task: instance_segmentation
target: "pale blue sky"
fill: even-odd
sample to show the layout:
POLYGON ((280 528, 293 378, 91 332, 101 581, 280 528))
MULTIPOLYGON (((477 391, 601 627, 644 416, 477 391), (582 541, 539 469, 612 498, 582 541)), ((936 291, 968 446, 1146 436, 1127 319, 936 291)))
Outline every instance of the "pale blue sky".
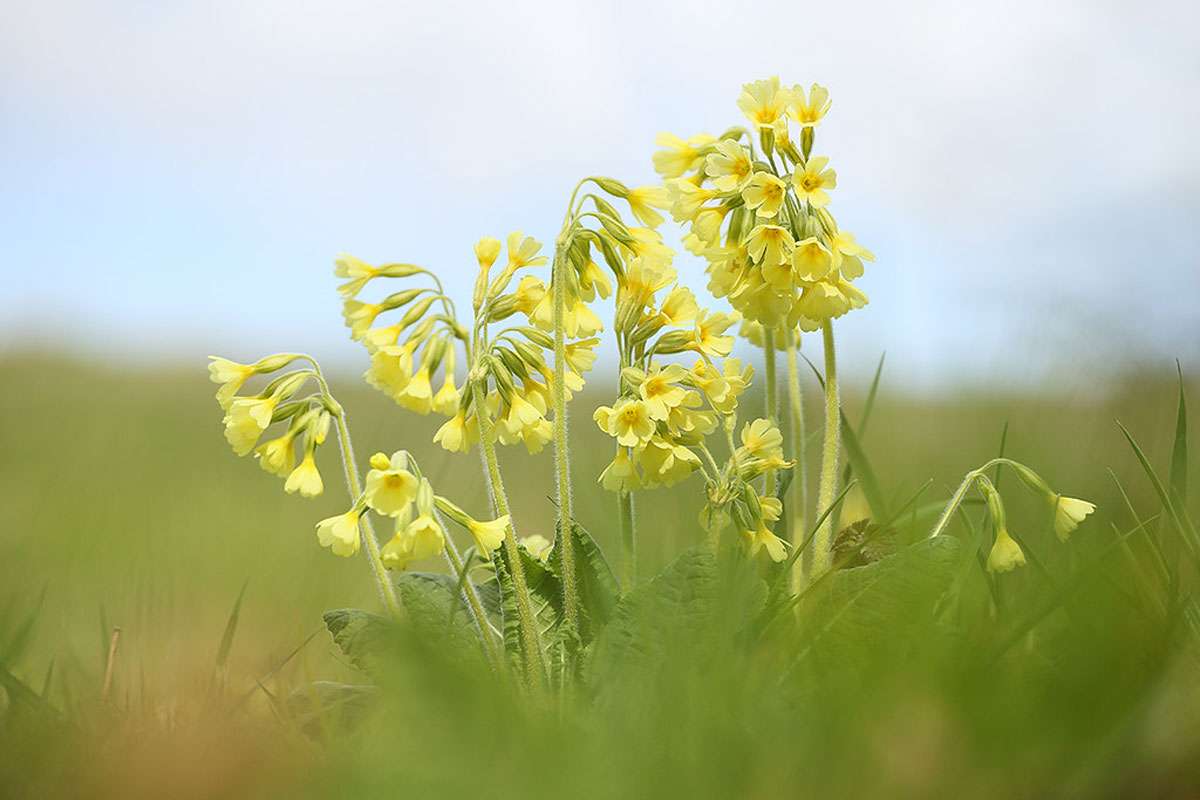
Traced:
MULTIPOLYGON (((302 349, 351 366, 366 360, 342 328, 330 262, 343 249, 369 260, 411 260, 443 271, 460 297, 469 293, 475 239, 519 228, 550 242, 574 179, 593 172, 648 183, 655 133, 718 132, 739 119, 735 101, 741 82, 778 73, 787 83, 820 81, 833 91, 834 108, 817 141, 839 172, 834 211, 880 258, 861 282, 873 302, 838 326, 846 361, 862 373, 887 349, 891 379, 927 387, 994 374, 1018 383, 1046 376, 1082 387, 1122 359, 1200 361, 1200 146, 1200 14, 1193 3, 705 3, 108 2, 6 0, 0 44, 0 335, 9 347, 54 343, 128 358, 224 355, 248 359, 270 350, 302 349)), ((702 291, 702 266, 685 253, 678 263, 687 283, 702 291)))

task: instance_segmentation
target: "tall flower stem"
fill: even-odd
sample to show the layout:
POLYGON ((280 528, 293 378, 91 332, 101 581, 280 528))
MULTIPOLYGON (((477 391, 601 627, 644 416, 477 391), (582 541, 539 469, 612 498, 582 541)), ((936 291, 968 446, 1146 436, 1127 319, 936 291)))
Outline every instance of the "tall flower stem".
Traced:
POLYGON ((554 344, 554 380, 552 389, 554 413, 553 428, 555 458, 557 477, 558 533, 561 558, 561 571, 564 619, 569 628, 576 629, 578 623, 576 573, 573 545, 573 501, 571 491, 565 387, 566 359, 565 334, 566 299, 566 256, 569 243, 567 233, 569 229, 565 226, 556 243, 552 269, 554 344))
POLYGON ((507 557, 514 589, 520 635, 526 671, 526 678, 531 688, 541 687, 545 677, 545 665, 538 630, 513 524, 508 500, 501 476, 493 435, 492 423, 486 400, 486 383, 480 380, 475 386, 474 403, 480 430, 480 442, 485 464, 485 471, 495 512, 498 516, 509 515, 510 521, 506 527, 503 545, 507 557))
MULTIPOLYGON (((837 491, 840 443, 840 402, 835 345, 832 324, 828 319, 822 326, 825 367, 825 405, 824 438, 817 504, 818 509, 829 508, 837 491)), ((821 575, 831 564, 832 549, 833 515, 829 515, 817 532, 813 545, 812 575, 821 575)))
MULTIPOLYGON (((498 670, 502 667, 502 657, 498 649, 495 637, 474 584, 465 575, 463 561, 453 540, 447 533, 445 544, 445 556, 454 576, 459 582, 462 588, 462 592, 476 623, 485 654, 492 668, 498 670)), ((444 530, 448 530, 438 514, 438 520, 444 530)))
POLYGON ((634 509, 634 498, 631 492, 619 491, 619 521, 622 545, 622 585, 625 592, 630 592, 636 583, 637 572, 636 561, 636 547, 634 509))
MULTIPOLYGON (((400 607, 396 593, 382 561, 380 549, 368 511, 360 517, 360 533, 371 568, 384 606, 393 617, 399 617, 400 607)), ((346 414, 342 407, 338 404, 335 420, 347 488, 351 496, 351 502, 357 502, 362 493, 353 447, 349 432, 346 414)), ((328 398, 332 400, 322 379, 321 383, 328 398)))
MULTIPOLYGON (((808 529, 807 521, 808 493, 806 433, 799 368, 799 333, 794 330, 789 333, 786 350, 790 420, 791 457, 796 461, 795 472, 790 488, 791 500, 790 504, 794 545, 800 545, 799 538, 805 536, 808 529)), ((801 565, 796 563, 793 573, 793 584, 797 586, 800 576, 801 565)))
MULTIPOLYGON (((765 359, 765 417, 774 424, 778 425, 778 396, 775 343, 775 332, 773 328, 763 325, 763 339, 765 359)), ((772 469, 766 472, 764 478, 765 496, 774 497, 777 489, 778 479, 776 471, 772 469)))

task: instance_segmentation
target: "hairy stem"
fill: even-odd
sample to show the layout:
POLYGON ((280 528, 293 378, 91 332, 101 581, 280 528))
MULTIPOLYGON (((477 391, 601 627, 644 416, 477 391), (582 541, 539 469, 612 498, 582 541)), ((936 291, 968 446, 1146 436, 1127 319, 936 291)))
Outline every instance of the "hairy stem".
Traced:
MULTIPOLYGON (((822 326, 825 366, 825 405, 824 438, 817 504, 818 509, 829 508, 837 491, 840 442, 840 404, 835 345, 831 321, 825 321, 822 326)), ((814 541, 812 565, 814 574, 819 575, 830 566, 832 551, 833 515, 829 515, 819 528, 814 541)))
MULTIPOLYGON (((773 327, 763 326, 763 337, 765 360, 765 417, 774 424, 778 425, 778 396, 776 366, 775 333, 773 327)), ((764 478, 765 497, 774 497, 777 489, 778 477, 775 469, 766 471, 764 478)))
MULTIPOLYGON (((399 616, 400 608, 396 593, 382 561, 378 542, 368 512, 360 516, 360 530, 366 553, 384 606, 393 617, 399 616)), ((351 503, 357 502, 363 491, 357 471, 356 462, 345 411, 339 407, 335 420, 347 488, 351 496, 351 503)))
MULTIPOLYGON (((502 667, 502 656, 498 649, 493 630, 484 611, 476 588, 466 576, 462 559, 452 538, 447 534, 445 538, 445 556, 454 576, 461 586, 463 595, 474 618, 485 654, 493 669, 498 670, 502 667)), ((439 513, 439 524, 442 524, 444 530, 448 530, 439 513)))
POLYGON ((619 521, 622 545, 622 586, 625 593, 632 590, 636 582, 636 533, 634 511, 634 501, 632 492, 619 491, 618 495, 619 501, 619 521))
MULTIPOLYGON (((805 536, 808 529, 807 521, 808 491, 806 437, 803 403, 798 362, 799 333, 793 330, 789 335, 786 352, 787 364, 789 405, 791 418, 789 431, 791 440, 790 455, 796 461, 795 472, 790 490, 791 498, 790 506, 793 536, 793 544, 800 545, 799 538, 805 536)), ((798 587, 801 565, 797 562, 792 573, 793 585, 798 587)))
POLYGON ((565 272, 567 242, 565 229, 556 244, 552 268, 554 343, 554 380, 552 390, 554 411, 553 430, 555 459, 557 476, 558 534, 560 542, 564 618, 569 628, 577 628, 578 620, 575 560, 573 550, 573 504, 571 492, 565 388, 566 357, 565 338, 566 290, 565 272))
POLYGON ((485 465, 485 472, 495 513, 499 516, 509 515, 510 521, 505 530, 504 547, 508 559, 515 595, 520 633, 526 671, 526 679, 531 688, 540 687, 545 679, 545 666, 538 630, 517 541, 509 504, 499 468, 489 411, 486 404, 486 383, 480 380, 476 386, 474 403, 480 431, 480 443, 485 465))

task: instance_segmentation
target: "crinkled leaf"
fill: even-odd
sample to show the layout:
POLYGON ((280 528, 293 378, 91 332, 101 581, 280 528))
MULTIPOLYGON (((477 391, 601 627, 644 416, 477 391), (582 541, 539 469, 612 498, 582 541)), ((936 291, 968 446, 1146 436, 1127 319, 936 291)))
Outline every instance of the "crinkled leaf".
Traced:
POLYGON ((326 611, 322 617, 336 645, 355 666, 369 673, 376 671, 393 634, 393 624, 386 617, 359 609, 346 608, 326 611))

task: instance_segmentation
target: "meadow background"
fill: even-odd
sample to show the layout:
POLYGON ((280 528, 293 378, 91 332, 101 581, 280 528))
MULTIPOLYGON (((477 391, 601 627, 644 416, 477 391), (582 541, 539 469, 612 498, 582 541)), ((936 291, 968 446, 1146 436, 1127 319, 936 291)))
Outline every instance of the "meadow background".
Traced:
MULTIPOLYGON (((1195 56, 1196 7, 1184 2, 1114 3, 852 3, 807 10, 788 4, 648 3, 381 4, 25 2, 7 2, 0 32, 0 552, 0 665, 62 708, 89 707, 99 695, 111 627, 122 628, 110 698, 122 714, 91 722, 77 747, 29 747, 0 754, 0 793, 29 773, 87 796, 151 794, 168 773, 198 797, 295 778, 314 751, 281 744, 265 698, 316 679, 353 679, 321 629, 322 610, 374 602, 364 563, 333 558, 316 546, 312 523, 345 507, 331 448, 321 456, 328 492, 313 502, 283 495, 277 480, 228 452, 203 362, 210 352, 246 361, 277 350, 307 350, 322 360, 349 415, 359 455, 405 447, 482 513, 482 476, 474 455, 448 458, 429 443, 437 421, 403 412, 358 380, 367 358, 341 327, 331 259, 345 249, 370 261, 408 260, 437 269, 464 301, 474 274, 472 242, 519 228, 550 243, 569 188, 583 174, 609 174, 633 184, 650 182, 654 134, 718 132, 735 121, 739 84, 769 75, 830 86, 835 106, 818 139, 839 173, 836 211, 880 259, 860 282, 873 302, 839 326, 848 416, 856 421, 880 354, 888 352, 881 388, 864 442, 886 491, 903 498, 930 480, 929 498, 947 495, 966 471, 996 453, 1007 425, 1007 451, 1101 511, 1074 539, 1081 558, 1133 523, 1108 471, 1113 469, 1139 509, 1154 509, 1152 492, 1114 422, 1120 419, 1164 472, 1175 430, 1177 358, 1194 408, 1200 401, 1200 239, 1199 62, 1195 56), (237 726, 213 714, 213 682, 244 702, 237 726), (244 585, 237 632, 220 671, 221 636, 244 585)), ((614 544, 612 497, 584 489, 608 459, 609 444, 588 419, 616 381, 601 367, 573 406, 579 518, 603 544, 614 544)), ((642 513, 656 530, 641 543, 643 575, 696 538, 697 482, 647 496, 642 513)), ((549 532, 551 456, 501 451, 523 534, 549 532)), ((703 296, 702 264, 682 253, 681 279, 703 296)), ((817 382, 804 373, 810 425, 818 419, 817 382)), ((1018 502, 1016 520, 1038 524, 1018 502)), ((819 364, 815 338, 804 349, 819 364)))

